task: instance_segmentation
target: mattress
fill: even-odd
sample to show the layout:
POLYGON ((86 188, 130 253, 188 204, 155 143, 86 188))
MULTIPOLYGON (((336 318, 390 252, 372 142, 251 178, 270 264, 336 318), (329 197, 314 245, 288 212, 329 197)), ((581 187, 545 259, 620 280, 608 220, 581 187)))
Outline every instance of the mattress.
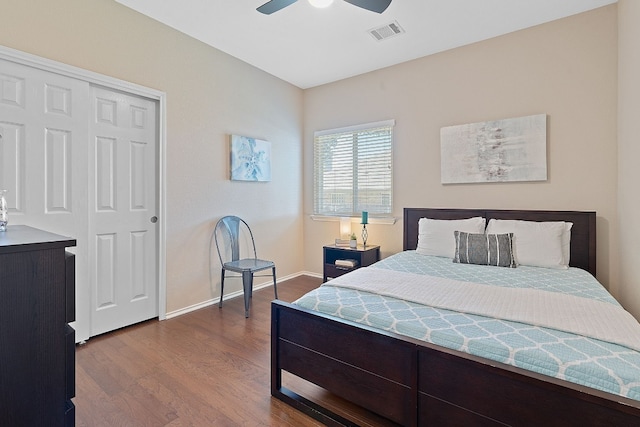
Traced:
MULTIPOLYGON (((625 346, 556 329, 429 306, 401 299, 333 285, 331 280, 295 301, 296 305, 352 321, 482 357, 640 401, 640 352, 625 346)), ((529 288, 586 298, 617 306, 618 302, 588 272, 574 268, 562 270, 523 266, 513 269, 497 267, 456 264, 449 259, 422 255, 412 251, 405 251, 385 259, 367 268, 374 272, 376 268, 500 287, 529 288)))

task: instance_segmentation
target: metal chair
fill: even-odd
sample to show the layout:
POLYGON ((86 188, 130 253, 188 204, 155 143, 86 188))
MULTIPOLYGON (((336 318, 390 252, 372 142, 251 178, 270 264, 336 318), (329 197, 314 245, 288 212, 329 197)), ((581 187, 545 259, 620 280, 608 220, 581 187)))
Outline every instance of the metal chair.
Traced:
POLYGON ((249 318, 249 304, 252 294, 254 277, 264 277, 268 275, 256 275, 255 273, 268 269, 272 270, 274 293, 277 300, 276 269, 274 262, 258 259, 253 235, 249 226, 244 220, 236 216, 225 216, 218 221, 214 230, 214 236, 216 247, 222 268, 221 273, 221 293, 219 307, 222 308, 225 277, 227 271, 241 274, 241 276, 229 276, 230 278, 237 277, 242 277, 245 308, 245 317, 249 318))

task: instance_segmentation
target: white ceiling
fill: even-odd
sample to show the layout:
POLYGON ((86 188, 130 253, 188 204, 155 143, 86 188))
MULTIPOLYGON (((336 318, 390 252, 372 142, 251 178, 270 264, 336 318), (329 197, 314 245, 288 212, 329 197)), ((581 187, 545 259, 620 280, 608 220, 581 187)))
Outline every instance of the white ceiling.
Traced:
POLYGON ((378 14, 354 6, 341 0, 337 0, 327 9, 316 9, 305 0, 301 0, 271 15, 264 15, 255 10, 267 0, 115 0, 118 2, 295 85, 303 89, 342 79, 554 20, 613 3, 618 0, 394 0, 384 13, 378 14), (396 20, 406 33, 380 41, 373 38, 367 31, 388 24, 396 20))

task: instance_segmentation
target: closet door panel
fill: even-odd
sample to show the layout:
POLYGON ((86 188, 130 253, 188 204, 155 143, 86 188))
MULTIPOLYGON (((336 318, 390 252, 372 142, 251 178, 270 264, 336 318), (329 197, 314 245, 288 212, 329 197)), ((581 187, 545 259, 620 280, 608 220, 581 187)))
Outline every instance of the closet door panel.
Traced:
MULTIPOLYGON (((0 188, 9 190, 6 195, 9 207, 9 225, 23 224, 50 231, 57 234, 75 237, 78 246, 70 251, 76 253, 76 279, 79 313, 83 305, 82 298, 86 299, 84 305, 88 307, 89 288, 88 281, 88 224, 89 114, 89 83, 55 73, 5 60, 0 60, 0 188)), ((89 325, 87 308, 86 321, 76 327, 80 332, 84 326, 88 334, 89 325)))

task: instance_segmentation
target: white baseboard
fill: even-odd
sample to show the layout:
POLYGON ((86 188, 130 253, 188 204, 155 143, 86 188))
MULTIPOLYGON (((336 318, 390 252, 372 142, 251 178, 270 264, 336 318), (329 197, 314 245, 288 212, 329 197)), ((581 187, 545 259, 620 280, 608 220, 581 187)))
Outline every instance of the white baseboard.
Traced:
MULTIPOLYGON (((212 299, 176 310, 166 313, 166 319, 170 319, 199 309, 208 307, 218 303, 219 301, 219 296, 218 298, 212 299)), ((322 278, 322 275, 316 273, 306 272, 300 272, 286 276, 277 278, 276 283, 277 284, 297 277, 306 275, 318 278, 322 278)), ((228 294, 223 297, 223 301, 243 295, 243 289, 235 292, 228 294)), ((254 290, 258 290, 272 285, 272 281, 266 281, 262 283, 254 285, 254 290)))
POLYGON ((301 276, 303 275, 318 278, 322 279, 323 277, 323 275, 319 273, 304 271, 306 272, 301 272, 296 275, 295 277, 301 276))

